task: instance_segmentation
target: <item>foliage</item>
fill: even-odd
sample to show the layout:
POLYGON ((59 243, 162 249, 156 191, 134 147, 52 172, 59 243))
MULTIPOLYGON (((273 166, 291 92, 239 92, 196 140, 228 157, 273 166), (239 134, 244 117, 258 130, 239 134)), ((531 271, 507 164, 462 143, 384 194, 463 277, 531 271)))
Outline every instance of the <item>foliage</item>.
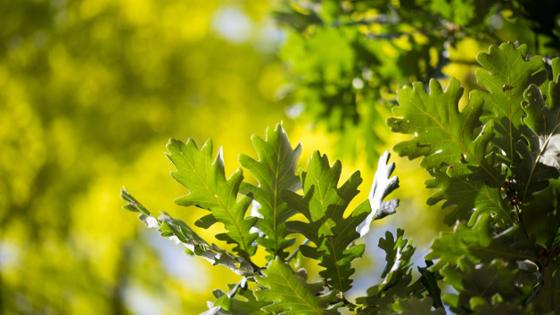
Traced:
MULTIPOLYGON (((212 147, 209 141, 200 150, 192 139, 185 141, 171 140, 168 146, 168 155, 177 168, 174 178, 189 189, 186 197, 178 199, 177 204, 193 205, 210 210, 212 218, 203 217, 196 222, 198 226, 207 227, 200 222, 222 223, 226 228, 226 236, 217 235, 219 239, 234 243, 237 255, 203 240, 185 223, 164 214, 156 219, 150 212, 127 192, 123 190, 123 197, 128 203, 126 208, 140 213, 140 218, 150 227, 157 227, 163 236, 169 237, 186 247, 191 254, 204 257, 213 264, 222 264, 241 275, 243 284, 235 293, 222 295, 210 307, 212 313, 226 313, 236 304, 245 303, 244 309, 251 308, 267 313, 317 314, 336 311, 343 307, 354 309, 361 307, 348 301, 343 294, 351 288, 353 270, 351 262, 363 254, 365 244, 359 244, 360 237, 366 234, 372 221, 394 212, 399 202, 382 200, 397 186, 397 177, 389 178, 395 164, 388 164, 388 154, 381 160, 370 198, 362 202, 345 217, 345 213, 356 195, 362 179, 358 171, 340 185, 341 161, 331 164, 325 155, 315 151, 306 169, 296 176, 294 166, 301 147, 292 148, 281 124, 273 129, 269 129, 265 140, 253 136, 253 142, 259 155, 259 162, 242 154, 240 159, 242 167, 249 170, 258 180, 259 186, 246 183, 238 170, 229 181, 224 178, 222 153, 212 160, 212 147), (319 275, 325 280, 321 283, 307 283, 307 271, 293 271, 290 263, 295 256, 317 260, 321 268, 319 275), (254 241, 246 246, 263 247, 269 254, 265 266, 258 266, 252 260, 256 250, 242 250, 242 239, 254 241), (237 293, 244 290, 254 296, 237 301, 237 293), (231 216, 223 215, 226 205, 244 205, 232 208, 231 216), (247 206, 252 199, 256 208, 249 213, 247 206), (282 246, 273 241, 282 232, 282 246), (245 187, 242 197, 235 193, 238 187, 245 187), (260 241, 256 241, 253 229, 261 234, 260 241), (292 248, 292 254, 286 255, 284 249, 292 248), (232 228, 232 223, 238 222, 237 228, 232 228), (302 236, 306 240, 298 243, 302 236), (302 195, 297 193, 301 186, 302 195)), ((397 243, 392 244, 392 235, 388 234, 387 246, 382 246, 389 254, 392 267, 383 275, 391 284, 408 270, 412 248, 404 239, 400 230, 397 243)), ((420 297, 424 291, 420 289, 414 292, 420 297)))
POLYGON ((394 102, 396 88, 415 80, 426 82, 431 78, 441 78, 450 73, 463 76, 468 88, 475 84, 468 79, 474 62, 468 51, 460 50, 464 43, 470 42, 482 47, 504 41, 534 42, 536 50, 547 54, 557 52, 560 30, 556 19, 560 9, 553 1, 485 1, 469 0, 435 1, 414 0, 398 1, 345 1, 335 0, 315 1, 293 0, 284 2, 276 13, 277 20, 282 24, 287 34, 287 39, 282 48, 281 58, 290 66, 291 78, 285 101, 301 111, 314 124, 323 125, 341 139, 337 145, 339 152, 351 152, 350 156, 357 156, 366 151, 371 165, 387 136, 385 131, 377 126, 387 116, 386 106, 394 102))
POLYGON ((206 286, 219 286, 235 279, 235 275, 220 275, 203 261, 175 259, 182 250, 162 245, 153 231, 146 232, 124 213, 112 211, 120 206, 119 196, 113 193, 125 182, 130 189, 150 196, 142 200, 147 204, 159 204, 174 215, 178 209, 166 197, 179 191, 179 186, 167 180, 168 164, 164 157, 154 159, 170 135, 189 135, 202 138, 211 137, 226 144, 227 150, 246 150, 250 146, 245 141, 255 128, 263 129, 284 117, 281 105, 273 102, 275 92, 283 75, 281 67, 272 53, 277 45, 272 37, 262 38, 270 19, 266 15, 271 5, 266 1, 235 3, 219 0, 198 1, 108 0, 0 0, 0 197, 0 314, 132 314, 140 312, 184 313, 199 312, 205 308, 203 301, 213 296, 206 286), (252 27, 243 42, 233 42, 222 35, 214 24, 219 15, 232 11, 248 20, 252 27))
MULTIPOLYGON (((353 263, 363 255, 365 245, 360 241, 370 230, 371 221, 381 219, 395 212, 398 200, 384 200, 398 185, 398 179, 391 176, 395 164, 388 164, 388 154, 382 154, 368 199, 352 208, 361 182, 360 172, 355 172, 341 183, 341 162, 330 163, 326 155, 315 152, 297 178, 293 174, 300 146, 293 150, 281 125, 267 132, 267 139, 253 138, 261 162, 241 156, 241 166, 251 169, 263 190, 249 184, 240 197, 223 196, 221 201, 250 203, 247 199, 274 200, 280 211, 248 212, 245 206, 238 209, 239 222, 244 222, 245 238, 253 238, 250 229, 260 227, 251 215, 258 214, 261 222, 276 221, 278 215, 284 213, 281 224, 285 229, 285 249, 293 252, 288 255, 278 249, 277 243, 262 241, 254 244, 270 253, 265 264, 258 265, 252 262, 252 253, 234 248, 237 254, 186 235, 195 235, 185 223, 173 220, 181 229, 166 229, 168 218, 156 219, 125 192, 131 210, 139 212, 148 225, 158 227, 164 236, 171 236, 190 248, 199 243, 225 252, 219 257, 242 262, 234 270, 243 275, 242 288, 230 294, 221 295, 210 307, 213 314, 240 314, 232 305, 242 303, 254 313, 291 314, 325 314, 347 312, 359 314, 386 314, 401 313, 444 314, 446 309, 458 314, 483 313, 545 314, 559 312, 560 252, 559 181, 560 155, 558 149, 560 94, 560 60, 527 55, 527 46, 504 43, 479 54, 476 76, 479 86, 465 96, 458 80, 450 79, 445 87, 433 78, 427 88, 420 82, 400 88, 388 125, 392 131, 407 135, 393 149, 401 155, 413 159, 421 159, 421 165, 431 177, 425 184, 434 191, 427 203, 433 204, 443 201, 443 211, 453 230, 443 232, 434 240, 422 266, 414 274, 412 257, 416 249, 399 228, 394 235, 387 231, 378 246, 385 252, 385 265, 379 282, 368 289, 365 296, 350 299, 347 294, 353 283, 353 263), (310 260, 318 264, 320 281, 314 283, 308 269, 299 268, 301 260, 310 260)), ((171 151, 177 146, 195 148, 169 155, 180 172, 184 165, 195 165, 199 155, 204 154, 206 163, 197 167, 198 173, 217 168, 220 176, 206 176, 212 192, 217 190, 224 180, 221 153, 211 165, 211 145, 206 145, 199 151, 190 138, 185 144, 172 139, 171 151)), ((223 223, 229 232, 230 219, 223 217, 207 203, 207 195, 197 193, 201 184, 189 190, 189 203, 210 209, 216 222, 223 223)), ((181 183, 193 181, 199 176, 195 171, 174 177, 181 183)), ((193 254, 205 256, 207 250, 191 250, 193 254)), ((216 265, 224 262, 211 260, 216 265)))
POLYGON ((422 158, 422 165, 433 176, 428 185, 437 190, 430 202, 444 201, 451 211, 455 231, 442 234, 433 244, 429 259, 434 259, 445 282, 459 293, 443 296, 455 312, 475 311, 480 308, 495 307, 503 301, 520 306, 527 312, 558 312, 554 299, 545 302, 537 297, 541 294, 553 296, 559 292, 549 292, 558 280, 555 272, 558 268, 557 245, 554 241, 558 234, 557 201, 546 192, 556 192, 558 173, 555 163, 559 156, 545 158, 546 152, 555 149, 554 141, 550 141, 556 129, 556 92, 558 85, 557 59, 548 60, 553 66, 549 67, 546 59, 536 56, 528 58, 525 46, 516 47, 508 42, 497 47, 492 46, 478 57, 481 67, 477 72, 477 79, 482 89, 471 91, 467 98, 467 103, 461 112, 457 111, 461 92, 456 81, 451 81, 444 91, 437 82, 431 82, 428 93, 419 85, 415 85, 412 92, 418 95, 412 98, 409 86, 399 92, 400 107, 399 116, 389 121, 393 130, 413 135, 413 140, 402 142, 394 148, 401 154, 413 158, 422 158), (422 128, 420 124, 427 116, 434 125, 444 125, 448 128, 422 128), (529 223, 541 216, 547 216, 551 222, 539 226, 529 223), (405 111, 407 107, 415 108, 426 115, 419 115, 411 110, 405 111), (442 95, 455 95, 445 102, 441 102, 442 95), (449 150, 448 138, 455 142, 449 150), (553 270, 545 280, 547 269, 553 270), (411 127, 401 127, 403 121, 411 127), (421 149, 410 150, 411 145, 421 149), (540 213, 533 208, 538 204, 540 213), (539 115, 538 122, 532 121, 539 115), (465 123, 456 125, 462 119, 465 123), (473 111, 480 111, 473 116, 473 111))
POLYGON ((558 306, 558 121, 558 1, 399 0, 282 0, 274 15, 285 30, 281 35, 266 16, 270 1, 115 0, 0 0, 0 314, 64 314, 193 313, 205 311, 204 300, 214 298, 208 313, 300 312, 291 292, 305 298, 305 308, 333 312, 440 313, 556 313, 558 306), (170 164, 158 155, 167 138, 188 135, 196 140, 211 138, 224 146, 225 156, 197 148, 200 166, 220 185, 208 187, 228 202, 221 204, 200 185, 210 178, 193 177, 187 166, 176 169, 186 186, 166 180, 170 164), (143 229, 118 208, 118 188, 124 183, 148 205, 169 211, 157 217, 129 194, 122 194, 131 208, 142 212, 142 220, 155 229, 143 229), (282 119, 291 135, 327 155, 306 153, 271 130, 251 148, 249 134, 282 119), (415 161, 396 160, 403 188, 391 193, 398 184, 383 154, 375 178, 361 160, 374 164, 384 147, 398 143, 397 151, 415 161), (376 281, 360 268, 379 265, 371 250, 372 235, 378 235, 387 259, 381 262, 384 274, 365 294, 364 283, 376 281), (416 253, 400 231, 387 234, 375 221, 394 212, 398 200, 385 200, 389 193, 402 199, 399 215, 381 221, 390 225, 404 225, 407 237, 415 239, 416 253), (419 233, 431 233, 433 220, 450 224, 433 242, 425 264, 417 256, 425 251, 419 233), (446 135, 416 110, 425 108, 448 129, 446 135), (429 177, 430 209, 415 201, 427 196, 418 178, 429 177), (241 160, 242 174, 219 165, 237 165, 236 151, 249 154, 241 160), (173 204, 170 194, 196 205, 186 208, 173 204), (348 153, 359 158, 343 165, 333 161, 348 153), (369 192, 360 186, 360 177, 375 179, 369 192), (280 66, 275 49, 283 37, 280 57, 287 67, 280 66), (286 70, 290 73, 284 89, 277 91, 286 70), (286 159, 269 159, 278 148, 286 159), (333 149, 325 145, 332 138, 340 140, 333 149), (274 176, 274 166, 282 166, 283 176, 274 176), (390 117, 390 127, 399 132, 391 134, 384 122, 390 117), (361 176, 348 173, 348 168, 362 170, 361 176), (402 90, 397 94, 399 86, 421 80, 402 90), (183 249, 197 257, 181 257, 183 249), (291 121, 303 110, 304 119, 291 121), (434 97, 422 88, 432 86, 434 97), (311 132, 307 121, 319 127, 311 132), (417 108, 416 98, 426 101, 417 108), (475 58, 480 48, 488 51, 475 58))

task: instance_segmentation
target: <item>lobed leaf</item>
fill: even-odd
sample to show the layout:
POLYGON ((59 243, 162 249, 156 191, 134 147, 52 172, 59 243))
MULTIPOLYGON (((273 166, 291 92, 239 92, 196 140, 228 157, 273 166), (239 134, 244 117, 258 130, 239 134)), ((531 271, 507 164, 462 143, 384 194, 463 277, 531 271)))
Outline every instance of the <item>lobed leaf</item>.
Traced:
POLYGON ((245 193, 253 196, 260 206, 259 213, 260 218, 256 218, 256 227, 264 233, 264 237, 257 240, 263 246, 273 255, 287 256, 284 250, 294 242, 286 237, 287 231, 284 223, 295 213, 282 198, 283 191, 296 191, 301 185, 295 173, 298 158, 301 152, 301 146, 292 149, 288 138, 281 124, 278 124, 273 130, 267 130, 265 139, 253 135, 252 140, 258 159, 254 159, 246 155, 240 157, 241 165, 251 173, 258 182, 258 185, 243 183, 242 188, 245 193))
POLYGON ((223 223, 227 232, 219 234, 215 237, 230 243, 236 244, 235 251, 244 256, 249 256, 255 253, 256 248, 253 243, 258 236, 250 231, 251 227, 255 224, 255 218, 246 218, 246 211, 251 202, 249 197, 237 197, 243 177, 241 170, 236 171, 230 178, 226 180, 221 149, 215 159, 212 159, 212 141, 208 141, 199 149, 194 140, 190 139, 185 142, 173 139, 167 145, 167 155, 177 169, 171 175, 188 190, 188 194, 177 200, 178 204, 185 206, 195 205, 212 212, 196 223, 205 228, 217 222, 223 223))
POLYGON ((257 278, 257 282, 265 288, 260 291, 256 292, 258 300, 271 303, 263 308, 264 312, 278 314, 291 314, 295 315, 300 314, 325 314, 322 304, 310 287, 305 282, 305 281, 292 271, 290 267, 279 260, 275 259, 270 264, 262 277, 257 278))
POLYGON ((364 246, 352 244, 360 236, 356 231, 357 226, 364 220, 366 213, 354 211, 350 216, 344 218, 344 213, 351 201, 360 192, 356 189, 362 181, 359 172, 352 174, 348 180, 339 187, 342 166, 339 160, 331 166, 326 155, 322 155, 316 151, 311 158, 306 172, 302 173, 302 179, 304 196, 300 196, 294 193, 287 193, 286 198, 291 207, 297 210, 304 215, 308 222, 294 221, 287 223, 291 231, 301 233, 316 246, 306 245, 299 246, 304 256, 319 260, 319 265, 325 269, 320 271, 320 275, 326 280, 328 285, 338 291, 344 292, 350 288, 352 281, 351 277, 354 271, 351 265, 352 261, 363 254, 364 246))

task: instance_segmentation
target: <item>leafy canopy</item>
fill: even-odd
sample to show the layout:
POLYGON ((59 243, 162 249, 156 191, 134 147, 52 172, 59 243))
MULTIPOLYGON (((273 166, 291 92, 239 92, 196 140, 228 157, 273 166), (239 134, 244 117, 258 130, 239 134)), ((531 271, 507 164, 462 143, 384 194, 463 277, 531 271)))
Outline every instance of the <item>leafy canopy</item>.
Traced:
POLYGON ((480 68, 477 75, 480 86, 465 96, 458 80, 450 79, 445 87, 431 79, 428 89, 418 82, 400 89, 388 124, 392 131, 405 134, 406 139, 396 144, 393 150, 411 159, 418 159, 431 178, 425 184, 435 192, 427 201, 432 204, 442 201, 447 223, 453 227, 434 240, 422 266, 412 266, 415 248, 399 228, 394 235, 387 231, 378 246, 385 252, 385 265, 380 279, 363 295, 352 300, 346 295, 353 282, 353 262, 362 256, 365 246, 362 238, 369 232, 371 223, 395 212, 399 200, 385 200, 398 186, 398 177, 391 177, 394 167, 387 152, 381 156, 368 198, 349 210, 362 181, 359 171, 341 181, 341 161, 331 163, 326 155, 315 152, 301 172, 296 168, 301 147, 293 149, 281 124, 267 131, 265 139, 253 137, 257 159, 241 155, 241 167, 252 174, 257 183, 244 182, 241 169, 226 179, 221 153, 213 160, 211 141, 199 149, 192 140, 170 142, 168 155, 177 168, 173 175, 189 192, 177 202, 186 206, 197 206, 211 212, 197 221, 197 226, 204 228, 218 222, 224 225, 225 232, 217 235, 216 239, 233 244, 233 251, 202 239, 188 225, 165 214, 157 218, 125 190, 123 194, 129 210, 138 212, 146 224, 186 247, 189 253, 203 257, 214 264, 222 264, 243 277, 239 283, 230 285, 230 292, 215 291, 216 300, 209 303, 208 314, 393 314, 444 314, 446 308, 460 314, 485 313, 543 314, 560 312, 559 292, 560 284, 560 144, 560 59, 549 60, 538 56, 528 57, 526 46, 504 43, 479 55, 480 68), (311 282, 304 262, 318 264, 320 282, 311 282), (252 260, 258 247, 268 251, 266 265, 257 265, 252 260))

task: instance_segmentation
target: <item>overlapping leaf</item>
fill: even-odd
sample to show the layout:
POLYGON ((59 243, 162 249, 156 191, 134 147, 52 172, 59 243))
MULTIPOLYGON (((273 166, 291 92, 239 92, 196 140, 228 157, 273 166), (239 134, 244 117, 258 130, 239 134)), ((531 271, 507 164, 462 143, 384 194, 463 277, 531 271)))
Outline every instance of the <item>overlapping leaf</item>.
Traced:
POLYGON ((395 107, 394 113, 397 117, 389 118, 388 123, 393 132, 413 134, 413 139, 396 144, 395 149, 401 156, 406 156, 411 159, 423 157, 422 166, 432 173, 443 168, 451 168, 455 174, 463 174, 467 172, 466 163, 476 164, 482 159, 484 147, 488 140, 488 134, 479 131, 480 123, 478 119, 481 112, 481 104, 480 99, 472 99, 463 110, 459 112, 459 103, 463 90, 457 80, 452 79, 444 91, 441 86, 436 80, 430 80, 428 93, 423 84, 418 82, 400 89, 398 93, 399 106, 395 107))
POLYGON ((431 294, 436 295, 430 299, 436 305, 441 306, 439 289, 437 286, 437 280, 434 275, 425 268, 420 268, 422 275, 417 281, 412 282, 411 265, 411 259, 415 249, 408 240, 404 239, 404 230, 398 229, 396 236, 387 231, 384 238, 379 239, 379 247, 385 251, 386 264, 382 274, 382 281, 378 284, 371 287, 367 290, 367 296, 358 298, 356 301, 358 304, 358 314, 390 314, 397 313, 405 305, 413 299, 424 298, 431 294))
POLYGON ((196 224, 202 227, 208 227, 217 222, 222 223, 228 232, 217 234, 217 238, 237 245, 234 249, 242 255, 252 255, 255 251, 254 241, 258 235, 250 233, 250 228, 254 225, 255 219, 246 217, 246 211, 252 199, 245 197, 238 197, 239 188, 243 178, 241 170, 236 171, 230 178, 226 180, 222 155, 220 151, 215 159, 212 159, 212 141, 208 141, 199 149, 194 140, 190 139, 185 143, 179 140, 171 139, 167 146, 167 155, 177 169, 172 174, 177 181, 187 188, 188 194, 177 200, 178 204, 186 206, 195 205, 212 212, 200 220, 196 224))
POLYGON ((295 213, 288 206, 281 196, 284 191, 296 191, 301 185, 295 173, 296 166, 301 150, 299 145, 293 150, 281 123, 273 129, 267 131, 265 140, 256 136, 252 137, 253 145, 257 153, 258 159, 254 159, 244 154, 240 158, 241 165, 250 172, 258 182, 259 185, 243 184, 242 188, 244 192, 253 196, 260 206, 259 212, 260 216, 257 220, 256 225, 264 234, 264 238, 259 238, 258 242, 274 255, 286 256, 284 249, 293 243, 293 240, 286 239, 287 231, 284 223, 295 213))
MULTIPOLYGON (((482 98, 472 93, 468 103, 463 110, 459 112, 459 100, 463 92, 457 80, 452 79, 445 91, 436 80, 431 80, 428 93, 421 83, 415 83, 412 87, 408 86, 399 91, 399 105, 394 112, 401 117, 390 118, 388 122, 393 131, 414 135, 412 139, 396 144, 395 149, 399 154, 412 158, 423 157, 422 164, 434 177, 426 185, 437 190, 427 202, 432 205, 444 199, 443 207, 456 206, 448 216, 447 222, 452 223, 458 220, 468 220, 476 207, 480 210, 490 204, 496 210, 502 210, 503 206, 499 192, 500 174, 495 172, 494 165, 486 161, 487 146, 493 135, 493 122, 481 125, 479 119, 482 109, 482 98)), ((493 211, 501 216, 504 211, 493 211)), ((508 220, 506 215, 502 220, 508 220)))
MULTIPOLYGON (((484 110, 490 119, 498 119, 507 118, 511 124, 511 128, 522 125, 523 110, 521 104, 523 97, 523 93, 530 84, 535 84, 540 85, 546 78, 545 68, 540 56, 527 57, 527 45, 522 45, 516 48, 512 43, 503 43, 498 47, 494 46, 490 46, 488 52, 479 54, 477 60, 481 67, 476 73, 477 82, 485 91, 481 93, 484 100, 484 110)), ((508 126, 508 132, 512 130, 508 126)))
POLYGON ((381 218, 394 212, 398 204, 398 200, 383 201, 398 185, 398 179, 390 176, 395 164, 387 164, 389 156, 387 152, 381 159, 373 182, 369 200, 364 202, 346 218, 344 214, 350 203, 357 194, 359 185, 362 181, 359 172, 352 174, 348 180, 339 187, 341 172, 341 164, 339 160, 331 166, 326 156, 315 151, 310 161, 307 170, 302 176, 304 197, 292 193, 286 194, 289 204, 294 208, 299 210, 309 222, 289 222, 289 226, 295 231, 304 235, 313 242, 314 246, 304 244, 300 247, 304 256, 317 259, 324 269, 319 273, 327 282, 331 288, 343 292, 350 288, 352 281, 351 277, 354 272, 351 264, 353 260, 361 256, 365 246, 352 244, 355 240, 367 233, 372 220, 381 218))
POLYGON ((446 315, 445 310, 441 308, 434 308, 432 299, 428 297, 420 299, 415 297, 410 298, 399 301, 398 306, 399 310, 398 314, 409 315, 446 315))
POLYGON ((339 160, 331 166, 326 156, 315 151, 310 161, 307 170, 302 176, 304 197, 291 193, 287 193, 286 197, 291 207, 301 212, 309 222, 305 223, 298 221, 289 222, 290 228, 294 231, 302 234, 316 245, 304 245, 300 247, 304 256, 319 260, 321 266, 325 269, 320 272, 321 276, 326 279, 329 285, 339 291, 344 292, 350 288, 352 281, 351 276, 354 272, 350 262, 363 254, 364 245, 352 245, 350 244, 360 236, 356 231, 357 225, 364 220, 366 213, 357 214, 357 212, 345 219, 344 213, 350 202, 358 193, 357 187, 362 182, 359 172, 354 173, 344 184, 338 187, 341 173, 341 164, 339 160))
POLYGON ((262 308, 268 305, 269 303, 255 300, 256 298, 248 286, 247 278, 243 277, 239 283, 235 284, 229 284, 228 286, 230 290, 226 292, 218 289, 213 291, 213 295, 217 299, 213 302, 207 302, 209 309, 200 315, 253 315, 264 314, 262 308))
POLYGON ((267 313, 292 315, 303 314, 315 314, 320 315, 326 314, 323 303, 316 295, 316 293, 301 277, 294 273, 290 267, 279 260, 275 259, 270 264, 264 273, 264 277, 259 277, 257 280, 259 284, 266 288, 257 292, 257 297, 259 301, 271 303, 262 309, 267 313))
POLYGON ((443 200, 442 208, 452 207, 445 218, 445 222, 450 225, 454 224, 457 220, 462 221, 468 221, 473 215, 477 216, 484 213, 492 214, 499 226, 507 226, 512 223, 512 213, 504 201, 500 189, 500 184, 503 178, 498 168, 490 163, 483 161, 480 166, 469 166, 469 174, 457 175, 452 172, 436 172, 433 178, 426 182, 426 186, 438 190, 431 195, 427 202, 431 206, 443 200))
POLYGON ((476 74, 480 86, 463 99, 466 106, 461 107, 462 90, 457 80, 451 80, 445 89, 434 79, 427 90, 420 82, 399 90, 395 116, 387 121, 393 131, 410 135, 409 139, 396 145, 395 150, 411 159, 422 158, 421 164, 432 177, 426 184, 435 191, 427 203, 443 202, 443 207, 452 207, 447 222, 455 225, 454 231, 444 233, 433 242, 426 266, 418 268, 419 276, 415 282, 410 263, 415 250, 400 229, 395 236, 388 232, 378 245, 386 252, 386 264, 380 282, 368 289, 367 296, 357 299, 354 305, 343 294, 352 287, 352 261, 364 254, 364 246, 355 241, 367 233, 372 221, 393 213, 399 201, 385 199, 398 185, 397 177, 390 177, 395 165, 388 163, 388 153, 381 157, 368 200, 345 216, 361 182, 359 171, 340 184, 341 166, 339 160, 331 165, 327 157, 316 152, 299 180, 295 172, 300 147, 292 148, 281 126, 267 132, 266 139, 252 138, 258 158, 241 157, 241 165, 253 174, 256 184, 243 183, 240 172, 226 180, 221 157, 212 160, 212 144, 207 144, 199 150, 193 142, 170 144, 170 156, 178 170, 174 175, 190 192, 180 203, 209 209, 211 213, 197 221, 197 225, 205 227, 217 222, 224 222, 227 232, 219 237, 235 244, 239 257, 203 241, 184 223, 165 216, 156 219, 130 195, 125 195, 130 209, 140 212, 147 225, 158 227, 164 236, 170 236, 195 253, 247 276, 247 281, 254 281, 255 292, 250 292, 247 286, 232 286, 230 292, 216 291, 216 301, 210 305, 212 314, 262 313, 283 314, 323 314, 336 311, 342 307, 360 314, 395 313, 442 313, 443 302, 457 313, 513 312, 546 313, 558 308, 549 300, 556 294, 559 245, 558 200, 557 180, 560 164, 560 59, 554 59, 547 65, 537 57, 527 58, 526 47, 504 44, 478 56, 481 70, 476 74), (312 259, 319 264, 322 282, 310 286, 303 276, 305 272, 294 272, 289 264, 293 257, 312 259), (260 237, 257 242, 270 253, 267 266, 260 268, 251 263, 248 256, 254 253, 255 235, 249 232, 258 228, 260 237), (289 233, 298 233, 308 238, 291 256, 286 251, 295 239, 288 239, 289 233), (440 280, 455 290, 441 295, 440 280), (250 201, 254 201, 253 218, 245 218, 250 201), (288 221, 297 213, 304 215, 302 221, 288 221), (237 197, 240 188, 245 197, 237 197))
POLYGON ((499 259, 494 259, 487 263, 470 264, 461 269, 453 265, 449 265, 441 270, 445 281, 453 286, 456 291, 445 295, 444 299, 454 312, 459 313, 493 314, 487 312, 491 310, 506 314, 535 314, 535 312, 523 312, 531 310, 522 307, 530 296, 537 278, 537 265, 524 266, 516 263, 512 263, 499 259))
POLYGON ((524 138, 516 146, 518 155, 513 158, 512 170, 519 184, 520 199, 526 201, 537 191, 545 188, 549 179, 557 177, 560 165, 560 81, 548 81, 544 86, 545 94, 538 86, 531 84, 524 93, 523 109, 525 113, 524 122, 527 127, 522 129, 524 138))
POLYGON ((515 299, 519 302, 528 299, 532 293, 538 280, 538 268, 536 264, 531 242, 527 240, 518 226, 514 226, 497 234, 492 219, 488 213, 483 213, 467 224, 459 222, 452 232, 444 233, 433 242, 431 250, 426 259, 437 259, 437 268, 443 277, 444 282, 450 285, 459 293, 446 294, 444 300, 456 311, 461 312, 470 311, 504 301, 511 301, 515 299))

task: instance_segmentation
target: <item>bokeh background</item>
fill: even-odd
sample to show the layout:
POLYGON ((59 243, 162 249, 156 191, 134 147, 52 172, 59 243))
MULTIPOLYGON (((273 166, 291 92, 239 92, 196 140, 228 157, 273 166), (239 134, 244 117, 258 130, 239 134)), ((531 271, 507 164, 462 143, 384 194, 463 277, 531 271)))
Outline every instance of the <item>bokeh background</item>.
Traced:
MULTIPOLYGON (((190 223, 200 215, 197 209, 177 207, 172 201, 184 191, 169 176, 171 166, 163 154, 167 139, 192 137, 199 141, 212 137, 215 144, 224 147, 227 173, 238 167, 237 157, 242 152, 253 154, 249 138, 252 133, 263 135, 266 127, 283 120, 293 143, 303 142, 303 164, 315 149, 330 153, 330 157, 342 159, 346 175, 359 168, 365 179, 363 190, 368 190, 373 171, 364 154, 349 158, 336 147, 337 141, 320 126, 313 126, 298 119, 298 108, 281 100, 287 82, 287 66, 278 58, 286 35, 274 22, 269 12, 278 4, 273 1, 193 0, 0 0, 0 314, 196 314, 205 310, 213 288, 223 289, 237 278, 226 269, 211 266, 205 261, 185 254, 171 242, 146 229, 133 214, 122 209, 119 191, 123 185, 153 210, 164 210, 190 223)), ((416 170, 412 162, 397 160, 399 173, 406 174, 401 183, 409 198, 404 200, 400 214, 376 227, 367 240, 367 256, 359 263, 355 291, 360 292, 377 281, 376 261, 383 260, 376 248, 378 237, 396 226, 409 227, 408 234, 421 248, 439 228, 432 212, 419 212, 428 193, 420 187, 425 173, 416 170)), ((476 44, 468 41, 462 44, 472 60, 477 49, 476 44)), ((216 230, 200 231, 201 235, 212 240, 216 230)))

